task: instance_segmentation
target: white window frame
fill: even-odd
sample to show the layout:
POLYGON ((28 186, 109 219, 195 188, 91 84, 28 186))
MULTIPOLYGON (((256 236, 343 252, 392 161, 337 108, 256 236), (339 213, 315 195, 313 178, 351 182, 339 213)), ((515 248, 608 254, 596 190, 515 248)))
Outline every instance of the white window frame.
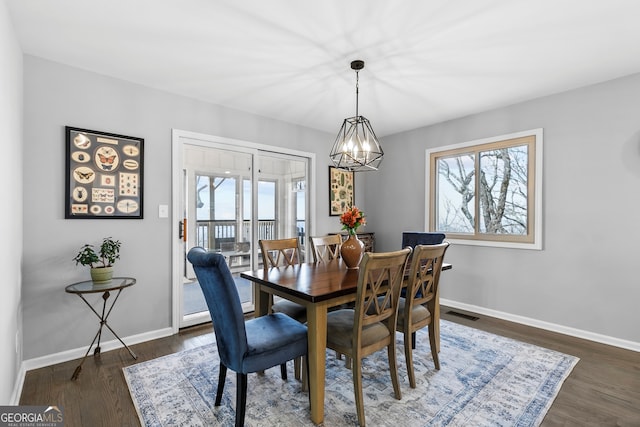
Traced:
POLYGON ((441 153, 464 148, 475 147, 507 140, 533 136, 535 140, 534 168, 535 174, 533 185, 533 199, 533 217, 530 222, 533 227, 533 241, 529 243, 500 240, 493 240, 484 239, 482 234, 474 234, 472 238, 468 238, 447 234, 447 240, 453 243, 467 245, 542 250, 542 225, 543 213, 542 209, 543 191, 542 181, 543 163, 543 129, 539 128, 514 133, 432 148, 426 150, 425 203, 425 230, 435 231, 435 206, 433 205, 434 195, 438 177, 434 177, 435 183, 432 179, 432 157, 441 153))

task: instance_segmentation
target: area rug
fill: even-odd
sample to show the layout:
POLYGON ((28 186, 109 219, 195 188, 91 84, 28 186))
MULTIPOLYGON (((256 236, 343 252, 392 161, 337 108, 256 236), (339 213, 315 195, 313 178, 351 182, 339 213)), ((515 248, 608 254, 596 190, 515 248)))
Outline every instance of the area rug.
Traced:
MULTIPOLYGON (((575 357, 442 320, 440 357, 441 370, 435 371, 431 357, 426 329, 419 331, 413 357, 418 388, 411 389, 408 382, 401 334, 397 334, 398 366, 401 382, 402 400, 395 400, 388 370, 387 351, 381 351, 365 359, 363 365, 363 384, 366 423, 370 426, 536 426, 541 423, 564 381, 579 359, 575 357)), ((126 367, 124 374, 142 426, 230 426, 234 424, 235 410, 235 373, 228 371, 222 406, 214 407, 219 365, 215 343, 126 367)), ((294 380, 292 363, 288 363, 289 381, 282 381, 278 367, 267 370, 263 375, 249 374, 245 426, 313 426, 310 417, 308 395, 301 392, 301 382, 294 380)), ((337 360, 333 352, 328 351, 326 358, 325 426, 357 426, 351 371, 346 368, 343 360, 337 360)))

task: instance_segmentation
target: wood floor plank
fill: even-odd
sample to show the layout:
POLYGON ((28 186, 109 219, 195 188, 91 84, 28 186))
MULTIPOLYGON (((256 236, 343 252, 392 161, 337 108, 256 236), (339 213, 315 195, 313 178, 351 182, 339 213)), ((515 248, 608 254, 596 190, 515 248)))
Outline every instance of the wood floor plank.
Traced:
MULTIPOLYGON (((442 307, 442 318, 454 322, 576 356, 581 359, 567 379, 542 423, 543 427, 569 426, 592 427, 624 426, 629 427, 640 427, 640 357, 639 353, 481 315, 472 313, 466 313, 480 318, 474 321, 447 313, 450 308, 442 307)), ((98 357, 90 357, 85 361, 79 379, 71 382, 70 378, 79 360, 71 361, 27 372, 20 402, 24 405, 58 405, 63 407, 66 426, 117 426, 136 427, 140 424, 122 372, 123 367, 177 352, 186 349, 204 345, 213 341, 213 333, 210 323, 186 329, 173 336, 130 346, 139 359, 134 361, 125 348, 103 353, 98 357)))

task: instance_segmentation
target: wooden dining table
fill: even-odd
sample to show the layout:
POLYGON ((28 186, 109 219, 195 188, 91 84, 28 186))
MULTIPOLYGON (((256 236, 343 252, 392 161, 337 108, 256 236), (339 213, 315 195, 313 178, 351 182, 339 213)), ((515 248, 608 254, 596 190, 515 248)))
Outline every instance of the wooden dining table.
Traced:
MULTIPOLYGON (((254 291, 255 317, 269 313, 269 294, 281 297, 305 306, 307 311, 309 383, 311 419, 316 425, 322 423, 324 418, 325 370, 327 326, 327 313, 329 308, 355 301, 359 269, 347 269, 340 258, 326 263, 309 263, 243 272, 240 276, 255 283, 254 291)), ((435 323, 436 337, 436 346, 439 351, 439 303, 436 303, 435 323)), ((444 264, 442 270, 450 269, 452 264, 444 264)))

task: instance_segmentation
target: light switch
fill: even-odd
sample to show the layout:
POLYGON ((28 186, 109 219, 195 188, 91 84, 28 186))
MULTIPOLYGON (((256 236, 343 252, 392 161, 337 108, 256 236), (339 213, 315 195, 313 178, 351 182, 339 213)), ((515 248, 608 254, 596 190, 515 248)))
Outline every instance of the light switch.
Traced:
POLYGON ((160 206, 159 204, 158 212, 159 218, 168 218, 168 205, 163 205, 162 203, 160 206))

